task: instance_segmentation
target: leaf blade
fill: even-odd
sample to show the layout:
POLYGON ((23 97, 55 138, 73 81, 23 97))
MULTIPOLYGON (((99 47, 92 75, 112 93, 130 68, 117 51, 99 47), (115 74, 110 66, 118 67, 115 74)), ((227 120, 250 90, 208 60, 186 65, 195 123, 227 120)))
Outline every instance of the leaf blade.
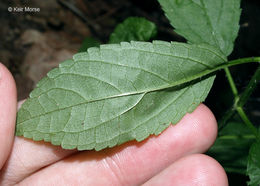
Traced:
POLYGON ((254 142, 250 148, 248 159, 247 170, 247 175, 249 175, 250 181, 249 180, 248 185, 259 185, 260 183, 260 149, 260 142, 258 139, 255 143, 254 142))
POLYGON ((88 48, 93 47, 97 47, 101 44, 100 41, 97 40, 91 37, 86 37, 83 41, 78 51, 79 52, 86 52, 88 48))
POLYGON ((233 0, 227 1, 221 0, 217 1, 213 0, 158 0, 171 24, 175 29, 176 32, 184 37, 191 43, 206 43, 213 46, 217 47, 227 56, 232 52, 233 48, 234 42, 237 36, 239 28, 239 20, 241 11, 240 6, 240 0, 233 0))
POLYGON ((112 34, 111 34, 109 39, 109 43, 119 43, 123 41, 129 41, 127 42, 134 41, 147 41, 154 37, 157 33, 157 29, 155 24, 152 22, 144 18, 140 17, 129 17, 121 23, 117 25, 115 29, 112 34))
POLYGON ((227 172, 231 173, 235 173, 246 174, 246 172, 248 153, 250 147, 255 140, 255 137, 251 132, 244 124, 244 123, 232 121, 227 124, 223 129, 219 131, 218 137, 215 142, 213 146, 208 150, 207 154, 209 155, 221 163, 221 164, 227 172))
POLYGON ((49 72, 46 78, 39 82, 36 89, 31 93, 29 98, 18 112, 16 134, 35 139, 49 141, 56 145, 60 145, 64 148, 77 148, 81 150, 94 148, 98 150, 120 144, 133 139, 142 140, 152 134, 158 134, 172 122, 177 123, 187 111, 191 112, 198 104, 204 100, 215 78, 211 77, 193 83, 188 77, 199 72, 211 69, 225 61, 225 57, 221 56, 218 52, 209 46, 201 46, 157 41, 152 43, 140 42, 123 43, 114 45, 102 45, 100 49, 96 48, 90 48, 87 53, 80 53, 74 56, 73 60, 69 60, 61 63, 60 67, 49 72), (177 111, 171 116, 171 110, 177 111), (176 99, 178 104, 171 102, 176 99))

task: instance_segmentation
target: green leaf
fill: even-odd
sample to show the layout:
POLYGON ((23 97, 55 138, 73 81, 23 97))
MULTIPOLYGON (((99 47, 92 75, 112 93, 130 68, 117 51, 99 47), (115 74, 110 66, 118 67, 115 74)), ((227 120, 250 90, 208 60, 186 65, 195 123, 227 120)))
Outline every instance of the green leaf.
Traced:
POLYGON ((93 38, 89 37, 86 37, 83 41, 83 42, 78 52, 86 52, 88 48, 93 47, 98 47, 101 43, 97 40, 93 38))
POLYGON ((249 149, 251 145, 255 140, 255 137, 250 130, 251 129, 248 129, 244 123, 238 122, 230 122, 220 131, 217 139, 214 144, 209 150, 207 153, 209 155, 221 163, 221 164, 227 172, 246 174, 247 160, 249 149))
POLYGON ((253 144, 252 145, 250 149, 249 154, 247 168, 247 174, 249 175, 250 181, 248 184, 249 185, 256 185, 256 186, 260 184, 260 142, 259 140, 253 144))
POLYGON ((240 6, 240 0, 158 0, 166 14, 167 17, 177 33, 181 35, 186 38, 188 42, 197 44, 200 43, 206 43, 219 48, 227 57, 231 53, 233 49, 234 41, 237 36, 239 28, 239 19, 241 11, 240 6))
POLYGON ((110 36, 109 43, 119 43, 123 41, 147 41, 154 37, 157 33, 156 25, 152 22, 145 19, 146 18, 138 17, 129 17, 116 27, 114 31, 110 36))
POLYGON ((171 123, 175 124, 188 112, 192 112, 206 97, 212 85, 215 76, 200 78, 202 74, 225 62, 226 58, 220 54, 215 48, 207 45, 192 45, 181 43, 171 43, 160 41, 154 41, 153 43, 145 42, 137 42, 103 45, 99 48, 90 48, 87 53, 80 53, 75 55, 72 60, 68 60, 60 64, 59 68, 50 71, 47 76, 39 82, 37 86, 32 92, 29 99, 24 103, 18 113, 16 129, 16 135, 39 140, 49 141, 55 145, 60 145, 66 149, 76 148, 80 150, 93 149, 99 150, 107 147, 111 147, 135 139, 140 142, 152 134, 158 134, 168 127, 171 123))

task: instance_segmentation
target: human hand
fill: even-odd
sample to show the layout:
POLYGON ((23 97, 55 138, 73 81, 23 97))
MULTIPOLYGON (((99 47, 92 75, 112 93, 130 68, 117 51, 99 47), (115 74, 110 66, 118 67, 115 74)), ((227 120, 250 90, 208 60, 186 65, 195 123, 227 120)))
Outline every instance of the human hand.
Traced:
POLYGON ((0 185, 43 185, 106 185, 138 185, 142 184, 147 185, 212 185, 221 186, 228 185, 226 175, 222 167, 213 159, 208 156, 201 154, 207 150, 214 142, 217 132, 217 126, 216 121, 212 113, 205 105, 200 105, 192 114, 186 114, 184 118, 175 126, 171 126, 158 136, 152 136, 148 139, 142 142, 132 141, 110 149, 106 149, 98 152, 92 151, 85 151, 79 152, 75 150, 65 150, 44 142, 36 142, 20 137, 14 137, 14 133, 16 113, 16 90, 14 81, 11 75, 5 67, 0 63, 0 171, 0 185))

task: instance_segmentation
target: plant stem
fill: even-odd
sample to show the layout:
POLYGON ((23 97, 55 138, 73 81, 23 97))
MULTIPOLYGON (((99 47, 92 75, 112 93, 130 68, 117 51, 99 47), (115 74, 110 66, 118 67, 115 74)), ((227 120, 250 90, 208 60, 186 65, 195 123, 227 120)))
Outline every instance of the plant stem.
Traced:
POLYGON ((237 104, 240 98, 239 94, 238 96, 238 91, 232 76, 227 66, 226 68, 225 66, 224 70, 225 72, 230 86, 233 94, 234 96, 234 100, 233 109, 237 111, 241 118, 244 122, 252 131, 254 135, 257 135, 257 131, 253 124, 250 121, 244 111, 242 107, 238 107, 237 104))
POLYGON ((238 107, 240 106, 236 107, 236 109, 241 118, 248 127, 249 128, 250 128, 253 133, 256 137, 258 136, 258 132, 256 128, 255 127, 248 118, 243 109, 241 108, 243 107, 238 107))
POLYGON ((257 84, 260 80, 260 65, 259 65, 256 71, 248 84, 246 88, 239 98, 238 102, 235 103, 236 109, 242 119, 245 123, 252 131, 256 136, 256 137, 258 136, 258 132, 256 128, 254 126, 250 121, 244 111, 242 107, 246 102, 252 93, 255 89, 257 85, 257 84))
POLYGON ((233 104, 237 104, 235 105, 234 105, 229 109, 228 109, 222 118, 219 122, 219 129, 222 129, 225 125, 228 120, 233 116, 236 110, 236 109, 234 108, 239 107, 243 108, 244 104, 246 103, 248 99, 255 89, 257 85, 257 84, 260 80, 260 65, 259 65, 256 71, 252 77, 246 88, 243 92, 239 97, 238 101, 233 104))
MULTIPOLYGON (((257 136, 258 134, 257 130, 248 118, 242 107, 243 106, 238 106, 238 103, 241 97, 238 94, 238 92, 235 84, 231 74, 228 68, 229 67, 225 67, 224 69, 229 83, 233 94, 234 96, 234 109, 237 111, 241 118, 244 122, 251 130, 254 135, 257 136)), ((245 96, 245 97, 249 98, 247 91, 245 96)), ((236 60, 239 61, 241 61, 241 59, 236 60)), ((249 88, 250 89, 250 85, 249 88)))
POLYGON ((257 84, 260 80, 260 64, 257 69, 251 79, 246 88, 241 95, 239 100, 237 104, 238 106, 243 107, 243 106, 247 101, 248 99, 251 95, 257 86, 257 84))

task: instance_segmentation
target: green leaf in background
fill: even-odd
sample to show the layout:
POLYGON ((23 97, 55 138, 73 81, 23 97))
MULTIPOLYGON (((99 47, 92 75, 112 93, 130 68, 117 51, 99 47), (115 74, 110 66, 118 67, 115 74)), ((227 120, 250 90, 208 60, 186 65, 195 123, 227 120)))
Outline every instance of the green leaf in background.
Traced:
POLYGON ((240 122, 230 122, 220 131, 217 139, 214 144, 209 150, 207 154, 214 158, 219 162, 221 163, 221 164, 227 172, 231 172, 235 173, 246 174, 247 163, 247 159, 250 146, 255 141, 255 137, 250 130, 251 129, 248 129, 246 125, 240 122))
POLYGON ((88 48, 93 47, 98 47, 101 43, 97 40, 91 37, 86 37, 83 41, 81 46, 78 52, 86 52, 88 48))
POLYGON ((252 145, 249 152, 247 168, 247 174, 249 175, 250 181, 248 184, 249 185, 255 186, 259 186, 260 182, 260 141, 258 140, 252 145))
POLYGON ((159 134, 172 123, 176 123, 188 112, 192 112, 206 97, 212 85, 215 76, 200 79, 200 74, 224 63, 227 59, 213 47, 206 45, 192 45, 181 43, 171 43, 160 41, 154 41, 153 43, 145 42, 137 42, 102 45, 98 48, 89 48, 88 52, 76 54, 72 60, 68 60, 60 64, 59 68, 54 69, 48 73, 47 77, 41 80, 31 94, 29 99, 24 103, 18 112, 16 130, 16 135, 34 139, 48 141, 55 145, 60 145, 66 149, 76 148, 80 150, 93 149, 100 150, 107 147, 111 147, 135 139, 139 141, 145 139, 151 134, 159 134))
POLYGON ((156 25, 152 22, 149 21, 144 18, 140 17, 129 17, 116 27, 114 31, 110 36, 109 43, 119 43, 122 41, 147 41, 154 37, 157 33, 156 25))
POLYGON ((197 44, 200 43, 206 43, 217 47, 227 56, 232 52, 233 48, 233 43, 237 36, 239 28, 239 20, 241 11, 240 8, 240 0, 158 0, 166 14, 167 17, 177 33, 181 35, 186 38, 188 42, 197 44))

